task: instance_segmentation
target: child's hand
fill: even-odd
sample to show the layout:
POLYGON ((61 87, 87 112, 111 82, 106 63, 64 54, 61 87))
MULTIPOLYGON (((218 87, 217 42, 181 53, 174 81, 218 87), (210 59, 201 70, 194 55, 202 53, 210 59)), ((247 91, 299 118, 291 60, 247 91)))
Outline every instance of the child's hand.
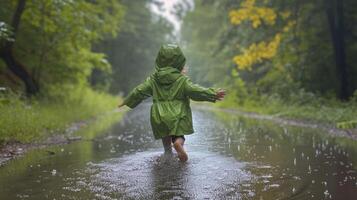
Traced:
POLYGON ((223 100, 225 95, 226 95, 226 91, 222 89, 218 89, 216 96, 217 100, 219 101, 223 100))

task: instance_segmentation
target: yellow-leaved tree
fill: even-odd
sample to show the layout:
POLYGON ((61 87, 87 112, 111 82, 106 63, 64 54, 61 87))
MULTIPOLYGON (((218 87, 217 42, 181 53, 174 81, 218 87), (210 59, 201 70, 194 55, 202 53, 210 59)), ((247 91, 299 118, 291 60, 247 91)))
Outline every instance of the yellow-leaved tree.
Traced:
POLYGON ((265 27, 271 28, 278 29, 273 36, 267 39, 269 41, 262 41, 250 44, 248 47, 241 49, 241 54, 235 56, 233 60, 239 70, 252 70, 252 65, 261 63, 264 61, 273 59, 277 54, 278 50, 283 38, 283 34, 291 30, 291 28, 295 25, 295 21, 290 19, 291 13, 288 11, 278 12, 273 8, 266 6, 270 2, 267 0, 262 0, 258 2, 255 0, 243 0, 240 5, 241 6, 237 9, 229 11, 229 16, 231 24, 238 26, 245 22, 250 23, 253 30, 260 31, 257 29, 263 25, 267 25, 265 27), (277 20, 281 20, 284 26, 275 27, 277 20), (259 3, 259 7, 257 4, 259 3))

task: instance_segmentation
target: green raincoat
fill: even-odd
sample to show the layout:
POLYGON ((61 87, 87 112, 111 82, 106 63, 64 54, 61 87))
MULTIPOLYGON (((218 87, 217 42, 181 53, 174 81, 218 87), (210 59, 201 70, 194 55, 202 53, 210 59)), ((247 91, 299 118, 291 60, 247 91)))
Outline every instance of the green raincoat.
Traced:
POLYGON ((190 106, 190 99, 197 101, 206 101, 215 102, 217 98, 215 89, 211 88, 205 88, 195 84, 193 84, 187 76, 181 74, 181 71, 185 64, 185 58, 180 48, 176 45, 168 44, 170 45, 163 45, 160 49, 156 59, 156 70, 146 81, 134 88, 124 100, 124 104, 131 108, 135 107, 145 99, 149 97, 153 97, 153 104, 151 107, 151 114, 150 119, 155 139, 159 139, 169 135, 176 135, 176 136, 192 134, 194 132, 192 122, 192 114, 190 106))

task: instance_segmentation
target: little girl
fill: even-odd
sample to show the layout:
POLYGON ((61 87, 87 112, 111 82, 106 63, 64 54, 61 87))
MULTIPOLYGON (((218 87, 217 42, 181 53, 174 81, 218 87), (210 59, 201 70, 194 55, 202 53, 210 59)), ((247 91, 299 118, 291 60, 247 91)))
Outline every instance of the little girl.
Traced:
POLYGON ((119 106, 120 107, 125 105, 131 108, 135 107, 145 99, 152 96, 153 98, 153 104, 151 107, 151 115, 150 119, 155 139, 162 139, 165 152, 172 152, 171 144, 173 144, 179 158, 183 162, 187 161, 188 156, 183 147, 185 140, 184 135, 188 135, 193 133, 192 116, 190 105, 190 99, 197 101, 205 101, 214 102, 218 100, 222 100, 226 92, 220 89, 206 88, 200 86, 192 83, 188 77, 184 75, 185 71, 184 68, 186 60, 180 48, 174 44, 162 45, 159 51, 156 60, 155 72, 142 83, 132 90, 129 94, 119 106))

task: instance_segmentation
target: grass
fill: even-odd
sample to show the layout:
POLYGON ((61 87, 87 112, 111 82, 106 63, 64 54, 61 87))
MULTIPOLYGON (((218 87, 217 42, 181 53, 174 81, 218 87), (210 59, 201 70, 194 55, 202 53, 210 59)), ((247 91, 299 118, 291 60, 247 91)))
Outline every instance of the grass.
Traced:
POLYGON ((65 130, 71 123, 86 120, 94 117, 106 112, 111 111, 115 108, 118 102, 118 98, 108 94, 96 92, 86 87, 77 90, 73 93, 64 98, 60 98, 60 100, 46 99, 32 99, 34 100, 23 99, 18 95, 13 94, 0 96, 0 144, 11 141, 29 142, 43 138, 54 133, 64 133, 65 130))
POLYGON ((232 108, 237 108, 240 110, 248 112, 255 112, 255 113, 272 115, 284 118, 304 120, 314 121, 320 123, 331 124, 336 127, 343 128, 355 128, 357 117, 357 103, 353 100, 346 102, 342 102, 335 99, 328 99, 313 97, 302 97, 295 99, 284 101, 276 97, 271 96, 246 98, 238 102, 234 96, 228 95, 225 100, 217 104, 219 107, 232 108))

